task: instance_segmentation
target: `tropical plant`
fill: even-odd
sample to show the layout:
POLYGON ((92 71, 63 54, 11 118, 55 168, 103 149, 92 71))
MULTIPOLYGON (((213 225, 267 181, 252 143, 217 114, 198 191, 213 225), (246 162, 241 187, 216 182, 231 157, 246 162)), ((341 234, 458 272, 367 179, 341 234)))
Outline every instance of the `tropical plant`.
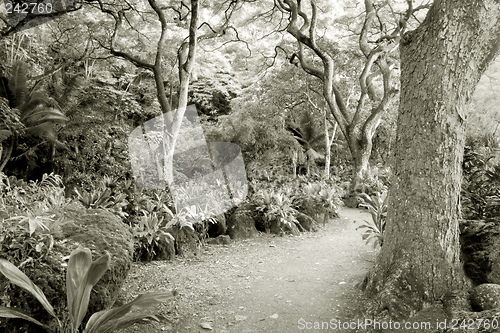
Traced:
POLYGON ((497 161, 500 150, 496 148, 484 147, 480 147, 473 151, 470 147, 466 147, 464 152, 463 171, 463 178, 461 196, 461 203, 463 214, 466 219, 474 219, 497 218, 500 214, 500 165, 497 161))
MULTIPOLYGON (((79 248, 71 252, 67 266, 66 283, 67 300, 70 323, 70 333, 77 333, 86 314, 92 289, 110 266, 110 255, 106 254, 93 262, 91 253, 88 248, 79 248)), ((114 309, 103 310, 93 314, 82 333, 103 333, 125 328, 136 323, 144 323, 148 320, 160 321, 159 317, 145 312, 145 308, 171 300, 177 294, 176 290, 166 292, 153 292, 140 295, 130 302, 114 309), (132 309, 138 311, 131 313, 132 309)), ((6 260, 0 258, 0 272, 12 283, 26 290, 34 296, 42 305, 57 321, 59 328, 64 327, 56 315, 53 307, 41 290, 23 273, 14 265, 6 260)), ((0 317, 9 318, 19 318, 24 319, 43 327, 48 328, 47 326, 28 315, 14 308, 0 306, 0 317)))
POLYGON ((154 251, 161 246, 161 243, 166 243, 173 244, 175 241, 174 237, 168 232, 166 226, 162 226, 164 217, 158 217, 156 212, 149 213, 143 210, 143 215, 139 221, 139 224, 133 228, 133 231, 136 242, 135 254, 136 258, 148 261, 151 261, 157 253, 154 251))
POLYGON ((27 66, 21 60, 13 64, 11 76, 6 86, 0 92, 6 96, 0 96, 8 99, 10 108, 19 110, 19 119, 24 127, 24 132, 19 132, 13 131, 7 136, 11 138, 10 148, 7 151, 4 159, 4 163, 10 159, 12 153, 19 144, 19 140, 21 137, 34 137, 39 141, 35 144, 30 144, 24 152, 15 158, 36 156, 34 152, 41 143, 48 142, 52 149, 50 158, 54 159, 55 149, 56 146, 65 146, 57 140, 58 127, 66 124, 69 120, 63 113, 61 108, 56 100, 47 96, 43 91, 37 90, 30 92, 27 85, 27 66))
POLYGON ((45 229, 41 230, 37 228, 35 233, 31 233, 25 225, 15 220, 7 219, 0 223, 0 250, 4 258, 20 262, 19 267, 21 267, 27 263, 42 258, 50 253, 55 243, 53 235, 46 229, 53 229, 62 223, 59 220, 53 221, 55 223, 45 223, 45 229))
POLYGON ((370 193, 383 192, 387 190, 387 186, 384 185, 383 180, 379 179, 378 175, 374 175, 370 172, 366 172, 360 179, 358 186, 362 193, 370 193))
POLYGON ((80 189, 74 188, 74 191, 77 196, 77 199, 82 203, 84 207, 89 208, 106 208, 111 207, 113 203, 111 195, 112 192, 111 189, 107 188, 103 190, 98 188, 93 190, 88 191, 84 189, 80 189))
POLYGON ((271 226, 274 221, 278 221, 280 226, 284 224, 292 225, 292 223, 298 224, 296 217, 296 210, 293 208, 292 203, 291 192, 287 191, 276 191, 271 189, 269 190, 260 190, 254 194, 253 201, 255 202, 257 210, 263 213, 265 223, 264 225, 266 232, 270 230, 271 226))
MULTIPOLYGON (((323 180, 315 183, 303 179, 304 183, 296 191, 293 197, 293 204, 298 210, 310 216, 314 216, 323 213, 323 224, 324 226, 330 215, 337 216, 339 215, 338 211, 342 203, 341 198, 341 189, 337 186, 333 184, 329 184, 323 180)), ((297 178, 301 180, 302 176, 297 178)))
POLYGON ((307 170, 307 174, 310 175, 310 164, 319 158, 325 158, 320 152, 325 150, 325 132, 321 130, 321 128, 313 117, 312 111, 307 110, 302 113, 299 123, 291 122, 289 125, 289 130, 293 133, 295 138, 303 148, 306 155, 307 170))
POLYGON ((383 246, 384 234, 386 223, 388 200, 388 192, 386 191, 382 193, 378 192, 370 197, 366 194, 362 192, 359 196, 365 201, 359 206, 368 208, 372 218, 372 223, 367 222, 356 229, 366 229, 361 238, 366 241, 367 245, 371 240, 375 240, 373 244, 374 248, 378 245, 383 246))
POLYGON ((100 208, 107 209, 113 213, 123 218, 125 218, 129 215, 121 209, 129 204, 126 199, 127 195, 124 193, 115 193, 114 195, 110 187, 99 187, 98 188, 88 191, 81 189, 74 188, 74 191, 77 196, 77 200, 78 200, 82 203, 84 207, 94 209, 100 208))
POLYGON ((24 130, 24 126, 20 119, 20 114, 19 110, 11 108, 7 99, 3 97, 0 90, 0 172, 3 170, 9 159, 11 155, 13 147, 13 141, 9 146, 8 144, 4 149, 4 145, 9 138, 22 134, 24 130), (5 158, 1 158, 5 155, 5 158))
POLYGON ((53 224, 57 224, 52 217, 45 215, 44 212, 28 211, 25 215, 17 216, 9 218, 5 221, 17 221, 21 224, 27 224, 30 232, 30 236, 38 229, 46 230, 50 230, 49 226, 53 224))
POLYGON ((319 192, 316 194, 315 199, 318 203, 318 204, 322 209, 324 213, 323 225, 325 225, 327 220, 330 215, 337 217, 339 217, 339 209, 342 204, 340 197, 336 188, 328 188, 323 185, 319 192))
POLYGON ((31 181, 28 183, 13 176, 9 177, 3 177, 3 181, 0 181, 0 199, 5 208, 5 212, 9 217, 13 217, 18 219, 22 218, 23 221, 30 220, 32 225, 34 220, 43 221, 47 221, 47 211, 54 209, 58 209, 68 204, 68 200, 65 198, 64 187, 60 176, 53 174, 44 174, 41 181, 37 182, 31 181))
MULTIPOLYGON (((317 183, 308 182, 306 181, 303 185, 299 187, 294 195, 293 199, 293 203, 296 209, 307 215, 311 216, 315 216, 321 212, 322 208, 320 202, 316 200, 316 196, 321 189, 321 185, 317 183)), ((300 180, 304 177, 300 176, 297 178, 300 180)))

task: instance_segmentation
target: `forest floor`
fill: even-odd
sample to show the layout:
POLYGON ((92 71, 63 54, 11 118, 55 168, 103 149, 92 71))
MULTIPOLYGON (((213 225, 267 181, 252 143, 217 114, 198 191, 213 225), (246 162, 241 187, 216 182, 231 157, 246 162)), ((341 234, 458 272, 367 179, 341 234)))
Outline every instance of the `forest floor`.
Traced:
MULTIPOLYGON (((200 255, 192 259, 176 259, 170 262, 135 263, 123 287, 124 300, 129 301, 140 293, 175 289, 180 293, 173 301, 152 309, 169 319, 170 323, 157 323, 140 326, 134 326, 122 331, 127 333, 138 332, 146 333, 167 332, 215 332, 219 333, 274 332, 278 333, 314 331, 314 323, 330 322, 351 320, 363 310, 364 298, 357 285, 373 265, 377 251, 370 245, 366 245, 361 238, 362 230, 355 230, 365 220, 372 220, 367 210, 343 208, 340 213, 341 217, 330 221, 316 233, 302 233, 298 236, 279 236, 261 233, 257 238, 234 242, 229 245, 208 245, 202 248, 200 255)), ((336 331, 331 325, 320 330, 336 331)))

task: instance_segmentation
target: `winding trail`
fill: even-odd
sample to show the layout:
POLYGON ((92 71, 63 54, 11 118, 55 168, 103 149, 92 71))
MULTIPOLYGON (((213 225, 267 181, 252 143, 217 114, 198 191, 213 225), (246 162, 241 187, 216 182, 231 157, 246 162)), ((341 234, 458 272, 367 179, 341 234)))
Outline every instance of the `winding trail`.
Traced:
POLYGON ((128 300, 142 292, 166 289, 177 289, 181 294, 173 303, 160 306, 161 314, 171 320, 172 324, 155 324, 127 329, 122 332, 206 332, 229 333, 272 332, 281 333, 294 332, 337 331, 331 326, 318 330, 314 329, 314 323, 352 319, 363 303, 362 293, 355 286, 373 265, 376 254, 371 245, 365 245, 361 238, 361 231, 356 229, 362 221, 372 219, 366 210, 342 208, 340 218, 330 220, 319 232, 280 237, 264 233, 253 239, 233 243, 226 246, 211 245, 206 247, 198 258, 146 264, 135 264, 124 288, 128 300))

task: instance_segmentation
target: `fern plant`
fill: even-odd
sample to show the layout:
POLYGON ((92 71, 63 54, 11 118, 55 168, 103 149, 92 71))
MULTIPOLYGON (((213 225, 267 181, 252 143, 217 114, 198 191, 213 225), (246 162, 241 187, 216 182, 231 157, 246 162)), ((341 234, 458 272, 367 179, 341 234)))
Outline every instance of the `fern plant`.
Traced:
MULTIPOLYGON (((8 81, 6 96, 0 96, 8 98, 10 108, 14 108, 19 110, 19 118, 24 127, 24 131, 21 133, 12 132, 12 147, 8 152, 6 159, 9 160, 12 153, 15 149, 14 145, 19 142, 19 136, 29 136, 37 138, 40 142, 48 142, 52 148, 52 159, 55 152, 56 145, 64 146, 57 139, 57 126, 66 124, 69 120, 61 110, 61 108, 55 100, 50 98, 43 92, 39 90, 30 92, 27 83, 27 65, 21 61, 18 61, 13 65, 10 79, 8 81)), ((21 156, 28 152, 35 153, 31 151, 37 147, 38 144, 28 148, 21 156)))
POLYGON ((368 208, 372 218, 372 223, 367 222, 356 229, 365 229, 362 238, 368 244, 372 239, 374 248, 378 245, 383 246, 384 234, 386 223, 388 200, 388 192, 386 191, 382 193, 378 192, 374 195, 370 196, 362 192, 360 195, 364 202, 360 206, 368 208))
POLYGON ((15 144, 14 140, 17 136, 22 134, 24 130, 24 125, 20 119, 20 113, 17 109, 9 107, 9 101, 5 97, 0 95, 0 172, 3 170, 8 161, 10 157, 15 144))

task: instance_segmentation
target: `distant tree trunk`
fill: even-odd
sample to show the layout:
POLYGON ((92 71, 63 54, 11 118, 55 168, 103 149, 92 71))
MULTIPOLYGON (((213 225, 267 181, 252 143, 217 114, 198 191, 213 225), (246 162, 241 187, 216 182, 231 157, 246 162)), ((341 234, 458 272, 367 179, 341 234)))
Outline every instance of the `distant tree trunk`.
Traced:
MULTIPOLYGON (((160 178, 164 180, 170 185, 173 181, 173 158, 176 142, 187 105, 187 92, 190 78, 194 65, 196 56, 198 20, 198 0, 193 0, 189 1, 190 5, 189 32, 188 41, 183 42, 178 51, 179 61, 179 103, 176 111, 172 112, 171 108, 172 98, 168 99, 166 95, 165 88, 164 68, 163 64, 164 52, 168 36, 167 34, 168 30, 167 17, 164 11, 167 9, 156 0, 147 0, 150 6, 158 16, 158 20, 161 25, 160 36, 158 40, 154 63, 147 62, 127 51, 123 51, 116 46, 120 30, 126 19, 126 13, 128 10, 121 9, 117 10, 113 5, 106 4, 99 0, 98 3, 102 11, 113 17, 115 21, 115 25, 110 44, 110 50, 113 55, 121 57, 129 61, 138 67, 152 71, 154 75, 156 86, 157 97, 162 111, 163 131, 162 149, 155 148, 163 153, 163 158, 160 159, 163 165, 157 165, 160 178)), ((217 35, 218 31, 210 33, 210 35, 217 35)), ((186 2, 181 5, 187 8, 186 2)), ((156 152, 151 151, 150 154, 156 154, 156 152)))
POLYGON ((309 151, 307 151, 306 154, 306 164, 307 176, 310 176, 310 159, 311 159, 309 155, 309 151))
POLYGON ((324 179, 328 179, 330 175, 330 168, 331 152, 331 148, 333 141, 334 141, 338 125, 335 121, 334 126, 331 138, 331 140, 329 136, 327 122, 327 114, 326 111, 324 115, 325 125, 325 143, 326 147, 325 160, 325 164, 324 179))
POLYGON ((498 53, 500 46, 500 2, 491 0, 484 1, 462 0, 435 0, 425 19, 419 28, 405 35, 401 43, 401 92, 395 155, 395 169, 391 187, 388 217, 383 246, 375 268, 365 280, 366 291, 371 295, 376 295, 379 309, 388 309, 393 318, 407 316, 427 303, 436 301, 451 289, 459 289, 468 286, 459 257, 460 250, 458 220, 460 216, 459 196, 461 185, 461 166, 463 155, 466 121, 470 98, 481 76, 498 53))

